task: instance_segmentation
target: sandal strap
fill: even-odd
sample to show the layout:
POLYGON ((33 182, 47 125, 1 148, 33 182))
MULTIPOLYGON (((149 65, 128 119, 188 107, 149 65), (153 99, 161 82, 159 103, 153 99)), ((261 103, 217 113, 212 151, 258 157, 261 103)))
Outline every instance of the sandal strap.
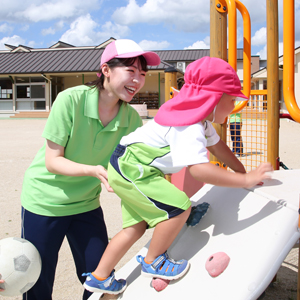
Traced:
POLYGON ((174 259, 170 258, 166 251, 165 253, 158 257, 151 265, 151 266, 153 270, 162 274, 169 275, 177 274, 177 271, 180 266, 183 262, 181 261, 175 261, 174 259))

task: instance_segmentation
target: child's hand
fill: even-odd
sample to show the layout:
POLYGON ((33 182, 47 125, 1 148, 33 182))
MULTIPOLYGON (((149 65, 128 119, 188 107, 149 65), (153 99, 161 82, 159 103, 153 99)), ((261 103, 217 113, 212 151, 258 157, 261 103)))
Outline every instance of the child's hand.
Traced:
POLYGON ((262 181, 266 179, 270 179, 272 174, 270 173, 273 172, 273 168, 271 164, 269 163, 262 163, 255 169, 246 174, 245 173, 246 179, 246 183, 245 188, 250 188, 256 185, 262 185, 262 181))

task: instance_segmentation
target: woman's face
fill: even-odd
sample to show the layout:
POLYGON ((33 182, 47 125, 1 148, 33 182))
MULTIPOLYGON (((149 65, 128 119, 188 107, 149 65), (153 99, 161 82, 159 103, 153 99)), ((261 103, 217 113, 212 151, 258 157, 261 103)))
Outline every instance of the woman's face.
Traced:
POLYGON ((146 72, 142 70, 139 59, 137 58, 132 66, 118 66, 110 69, 107 65, 102 67, 102 71, 106 78, 104 84, 104 88, 118 99, 120 99, 126 102, 130 102, 135 94, 139 92, 140 89, 144 86, 145 80, 146 72))

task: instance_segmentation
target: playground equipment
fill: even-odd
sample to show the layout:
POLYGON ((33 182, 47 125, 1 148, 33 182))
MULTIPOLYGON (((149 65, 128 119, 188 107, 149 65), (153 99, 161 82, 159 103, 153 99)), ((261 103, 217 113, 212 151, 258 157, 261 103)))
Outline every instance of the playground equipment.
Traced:
MULTIPOLYGON (((141 267, 134 257, 116 273, 116 278, 126 278, 128 286, 124 293, 115 297, 107 295, 100 300, 113 299, 133 300, 142 298, 146 300, 161 299, 197 299, 214 300, 218 299, 229 300, 257 300, 268 286, 277 272, 286 256, 299 238, 298 223, 299 194, 300 190, 297 179, 300 175, 300 170, 282 170, 274 172, 273 178, 262 185, 249 190, 219 187, 206 185, 197 192, 191 199, 193 206, 205 202, 209 203, 210 207, 207 213, 196 227, 190 227, 184 226, 168 251, 171 257, 175 259, 188 259, 191 264, 190 270, 182 279, 171 282, 162 291, 158 292, 151 286, 151 279, 141 275, 141 267), (205 266, 208 259, 216 253, 225 253, 230 259, 229 264, 220 275, 214 277, 209 274, 205 266)), ((137 253, 145 257, 148 249, 149 243, 137 253)), ((94 294, 89 300, 96 300, 100 299, 100 294, 94 294)))
POLYGON ((291 116, 295 121, 300 122, 300 111, 298 106, 296 102, 294 91, 294 54, 295 34, 294 17, 295 19, 294 6, 294 1, 286 1, 283 6, 284 20, 283 19, 284 33, 283 40, 284 52, 284 57, 283 55, 285 69, 284 67, 283 72, 283 90, 285 103, 289 112, 291 116))
MULTIPOLYGON (((236 68, 236 9, 240 11, 243 18, 244 31, 243 80, 243 92, 247 95, 267 95, 267 153, 266 160, 272 163, 274 169, 279 169, 280 164, 279 159, 279 103, 278 48, 278 0, 266 0, 267 24, 267 44, 268 54, 267 67, 268 71, 267 84, 268 88, 265 90, 250 90, 251 84, 250 85, 251 41, 251 24, 249 15, 246 8, 240 1, 224 0, 215 0, 215 10, 211 2, 211 55, 227 60, 227 34, 226 30, 227 26, 226 21, 228 11, 228 61, 235 70, 236 68)), ((290 116, 282 115, 282 117, 287 117, 299 122, 300 120, 300 111, 295 99, 294 92, 294 9, 294 1, 285 1, 283 5, 284 11, 283 29, 284 33, 284 56, 283 86, 284 100, 290 116)), ((215 126, 222 139, 226 142, 226 124, 215 126)), ((232 113, 240 112, 247 104, 242 102, 235 107, 232 113)), ((217 159, 211 156, 211 160, 215 161, 217 159)))
MULTIPOLYGON (((251 34, 250 16, 244 6, 239 0, 210 0, 211 19, 210 34, 211 56, 227 60, 227 15, 229 22, 228 62, 236 69, 236 8, 240 11, 243 17, 244 29, 244 71, 243 92, 247 95, 267 95, 267 107, 264 121, 267 125, 267 146, 265 159, 271 162, 275 170, 273 179, 251 190, 225 188, 206 185, 191 197, 193 206, 203 202, 210 203, 210 210, 196 228, 184 227, 168 251, 174 259, 185 258, 191 262, 191 269, 185 277, 175 283, 171 283, 162 291, 158 293, 150 285, 150 279, 140 276, 140 266, 136 261, 135 257, 116 273, 118 278, 126 278, 129 284, 127 290, 117 299, 139 299, 142 293, 144 299, 183 299, 193 294, 192 298, 209 300, 222 299, 228 300, 257 299, 266 289, 276 274, 286 256, 300 237, 299 200, 300 191, 298 181, 300 170, 279 170, 279 124, 278 51, 278 0, 266 0, 267 22, 268 74, 266 90, 250 90, 251 34), (205 268, 206 261, 212 254, 222 251, 230 257, 230 261, 223 273, 216 277, 210 276, 205 268), (190 286, 199 286, 198 290, 191 290, 190 286)), ((300 111, 296 103, 294 92, 294 28, 294 0, 284 2, 284 99, 290 115, 295 121, 300 122, 300 111)), ((166 77, 166 100, 169 99, 169 90, 173 85, 176 89, 176 78, 171 74, 166 77)), ((218 133, 226 143, 227 123, 215 126, 218 133)), ((235 106, 233 113, 241 111, 247 103, 235 106)), ((298 275, 297 299, 300 300, 300 276, 298 275)), ((137 253, 145 256, 149 243, 137 253)), ((94 294, 89 300, 98 299, 100 295, 94 294)), ((216 157, 211 157, 211 161, 217 162, 216 157)))

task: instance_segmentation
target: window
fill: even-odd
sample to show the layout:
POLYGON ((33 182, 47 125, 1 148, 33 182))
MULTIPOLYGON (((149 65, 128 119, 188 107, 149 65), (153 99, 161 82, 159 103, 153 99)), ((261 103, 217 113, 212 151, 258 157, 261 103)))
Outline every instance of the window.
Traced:
POLYGON ((46 83, 44 77, 16 77, 16 110, 46 110, 46 101, 45 97, 46 93, 45 94, 46 83))
POLYGON ((0 100, 4 100, 11 99, 12 101, 12 83, 10 79, 0 79, 0 100))
POLYGON ((13 91, 12 84, 11 80, 7 78, 8 79, 2 78, 4 79, 0 79, 0 111, 7 110, 13 110, 13 91))

